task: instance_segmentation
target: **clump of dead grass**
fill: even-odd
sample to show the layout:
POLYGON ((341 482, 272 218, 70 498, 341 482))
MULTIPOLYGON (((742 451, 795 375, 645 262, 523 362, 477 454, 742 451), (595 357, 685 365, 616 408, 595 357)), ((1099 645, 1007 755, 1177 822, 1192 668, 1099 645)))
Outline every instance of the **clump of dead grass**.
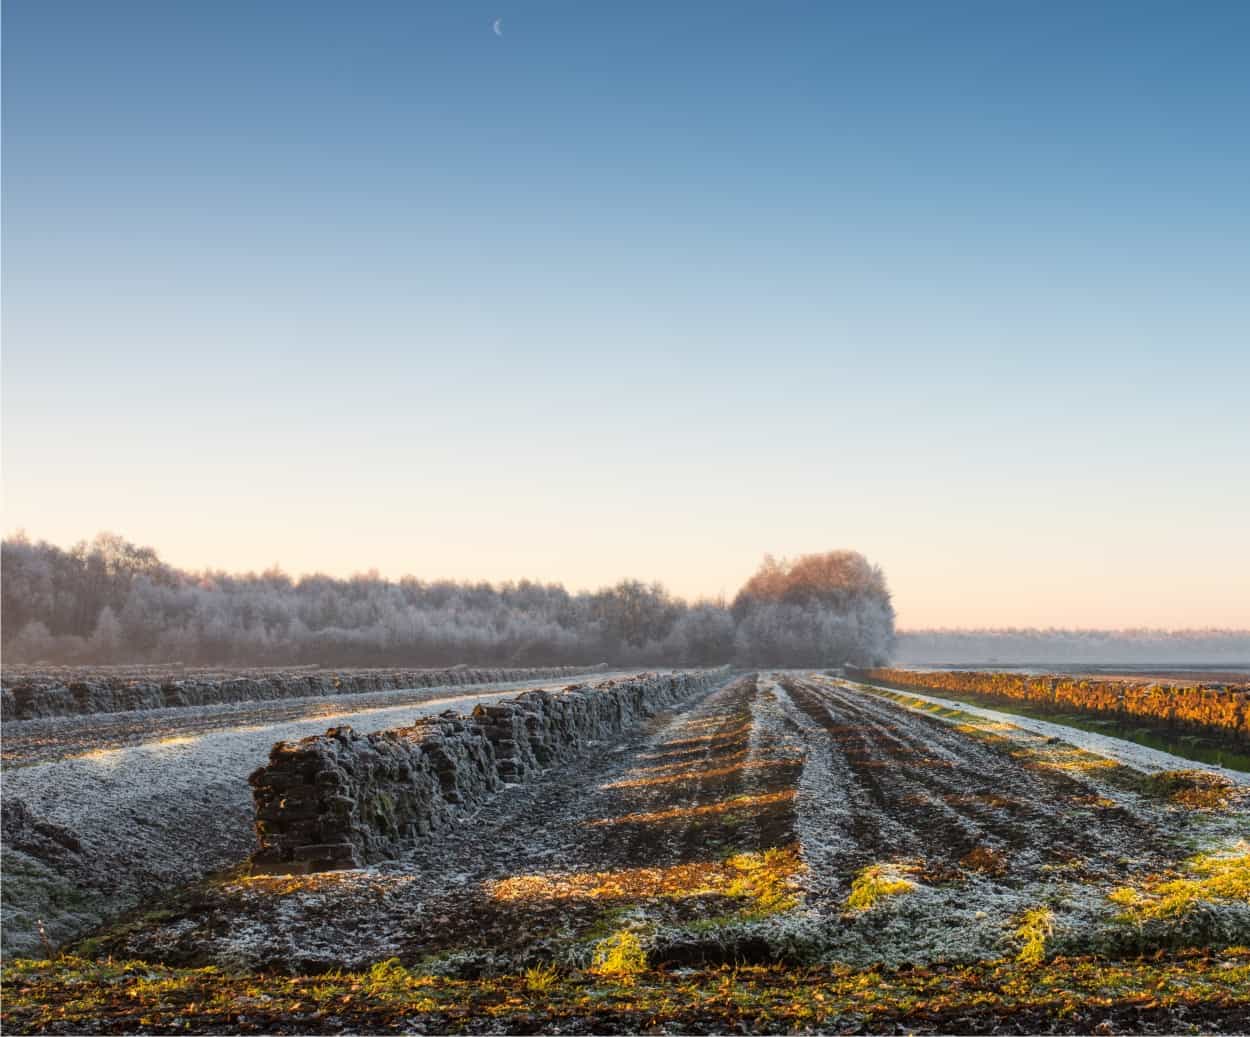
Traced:
POLYGON ((559 981, 560 977, 558 969, 553 965, 542 965, 527 968, 524 973, 524 984, 527 991, 532 994, 541 995, 549 993, 559 981))
POLYGON ((761 853, 742 853, 730 857, 725 863, 738 874, 729 884, 725 891, 728 896, 751 898, 759 914, 774 914, 790 910, 797 906, 798 900, 793 884, 794 876, 804 868, 794 848, 768 848, 761 853))
POLYGON ((1118 887, 1107 896, 1110 900, 1125 909, 1122 919, 1138 923, 1182 918, 1200 904, 1235 903, 1250 903, 1250 844, 1243 839, 1227 852, 1199 854, 1185 862, 1184 873, 1178 876, 1147 879, 1139 887, 1128 886, 1118 887))
POLYGON ((1013 933, 1021 944, 1015 959, 1023 964, 1036 965, 1045 960, 1046 946, 1047 939, 1053 934, 1054 915, 1050 908, 1040 907, 1027 910, 1020 917, 1013 933))
POLYGON ((1229 806, 1238 792, 1235 783, 1227 776, 1210 771, 1186 769, 1159 772, 1148 777, 1145 784, 1148 792, 1178 805, 1201 810, 1219 810, 1229 806))
POLYGON ((610 935, 596 944, 593 953, 590 971, 600 977, 624 983, 630 983, 639 975, 647 970, 648 964, 646 952, 637 934, 624 928, 610 935))
POLYGON ((846 910, 857 913, 870 910, 883 898, 904 894, 915 888, 915 883, 904 875, 915 870, 911 866, 895 864, 879 864, 868 866, 860 871, 852 882, 851 891, 846 901, 846 910))
POLYGON ((985 846, 977 846, 961 859, 960 863, 965 868, 989 876, 995 877, 1005 875, 1008 870, 1008 862, 1006 857, 1000 852, 985 846))

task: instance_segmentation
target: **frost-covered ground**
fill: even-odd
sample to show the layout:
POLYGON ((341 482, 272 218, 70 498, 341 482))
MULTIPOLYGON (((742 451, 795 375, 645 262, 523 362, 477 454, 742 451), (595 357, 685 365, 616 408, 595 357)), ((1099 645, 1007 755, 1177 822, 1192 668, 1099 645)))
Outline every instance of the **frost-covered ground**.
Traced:
MULTIPOLYGON (((3 736, 10 765, 4 770, 2 795, 7 808, 3 865, 3 932, 5 953, 40 948, 39 923, 52 945, 80 934, 156 892, 171 889, 242 860, 253 848, 251 792, 246 777, 266 760, 273 743, 323 732, 330 725, 347 724, 364 733, 409 724, 418 716, 450 710, 461 712, 533 687, 561 688, 572 682, 568 678, 483 687, 466 693, 464 688, 418 689, 341 697, 147 711, 142 713, 6 723, 3 736), (30 815, 15 824, 12 807, 18 802, 30 815)), ((595 683, 615 675, 595 674, 595 683)))
POLYGON ((1165 942, 1250 940, 1250 905, 1240 901, 1202 902, 1164 922, 1129 923, 1113 892, 1147 886, 1153 877, 1185 878, 1189 862, 1204 852, 1245 861, 1250 830, 1250 796, 1234 787, 1233 774, 1116 739, 922 696, 812 676, 784 678, 773 690, 791 715, 823 750, 809 756, 798 794, 799 831, 807 861, 808 918, 789 920, 834 959, 858 964, 989 959, 1017 951, 1022 941, 1020 930, 1030 912, 1039 912, 1050 950, 1123 952, 1165 942), (1212 772, 1229 793, 1225 806, 1209 810, 1174 801, 1145 778, 1153 772, 1212 772), (876 886, 899 883, 866 910, 846 910, 856 882, 870 872, 876 886), (831 753, 823 749, 821 732, 832 741, 831 753))
POLYGON ((588 673, 581 676, 483 684, 474 689, 461 685, 322 695, 295 698, 168 708, 5 722, 1 758, 6 768, 53 761, 100 750, 142 745, 177 738, 190 738, 218 731, 227 732, 305 720, 329 723, 379 710, 446 699, 472 698, 480 694, 513 693, 529 688, 562 686, 577 682, 589 682, 628 674, 634 671, 588 673))
POLYGON ((1158 946, 1215 947, 1250 943, 1250 906, 1245 895, 1250 815, 1245 785, 1159 782, 1149 777, 1163 762, 1130 768, 1114 754, 1142 751, 1122 742, 1095 753, 1074 744, 1072 730, 1038 731, 954 705, 904 705, 893 697, 815 675, 789 673, 740 678, 603 751, 501 794, 476 815, 402 861, 367 869, 300 877, 233 878, 205 883, 159 905, 160 913, 100 937, 96 952, 168 962, 310 970, 366 966, 394 955, 422 972, 472 975, 551 962, 582 969, 602 956, 636 948, 651 965, 695 966, 725 962, 837 962, 853 965, 981 961, 1032 953, 1130 953, 1158 946))

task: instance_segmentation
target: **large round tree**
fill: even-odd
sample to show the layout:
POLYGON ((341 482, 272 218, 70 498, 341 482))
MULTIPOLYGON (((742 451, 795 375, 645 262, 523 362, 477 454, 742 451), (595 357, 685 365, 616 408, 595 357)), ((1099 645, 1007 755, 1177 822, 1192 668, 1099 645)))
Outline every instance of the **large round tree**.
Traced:
POLYGON ((894 645, 894 612, 884 574, 858 552, 839 550, 801 556, 791 561, 766 556, 760 568, 739 591, 731 607, 737 624, 736 651, 742 662, 755 665, 802 666, 876 665, 887 661, 894 645))

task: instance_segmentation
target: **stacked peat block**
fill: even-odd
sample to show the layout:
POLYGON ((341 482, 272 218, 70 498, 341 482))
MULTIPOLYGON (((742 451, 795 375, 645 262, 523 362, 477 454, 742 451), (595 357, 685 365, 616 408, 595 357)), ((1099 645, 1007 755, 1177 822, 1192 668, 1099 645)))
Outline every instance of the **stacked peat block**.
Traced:
POLYGON ((515 700, 476 706, 472 714, 472 720, 490 745, 495 756, 495 772, 503 783, 521 783, 541 768, 542 763, 550 762, 547 741, 543 735, 545 714, 542 700, 532 697, 523 705, 519 698, 515 700), (543 745, 543 758, 541 762, 536 748, 543 745))
POLYGON ((592 744, 614 739, 636 723, 662 709, 725 681, 728 670, 665 675, 647 674, 625 680, 571 686, 560 692, 529 691, 509 700, 478 706, 470 717, 449 713, 406 727, 361 736, 348 727, 332 728, 323 735, 274 745, 268 764, 250 775, 260 849, 251 859, 257 872, 303 873, 361 866, 396 858, 457 818, 474 811, 503 784, 527 781, 543 768, 578 757, 592 744))
POLYGON ((494 748, 472 719, 453 715, 430 719, 409 727, 364 736, 347 727, 332 728, 323 735, 273 746, 269 764, 251 775, 255 808, 255 825, 262 849, 252 860, 256 871, 299 873, 360 866, 367 862, 391 858, 448 822, 460 810, 470 808, 500 785, 494 748))
POLYGON ((603 664, 595 667, 574 667, 470 669, 463 667, 429 670, 345 672, 324 671, 306 674, 266 673, 250 676, 191 677, 159 681, 112 676, 61 681, 35 676, 6 680, 0 700, 0 717, 7 721, 149 709, 211 705, 337 694, 344 694, 554 678, 558 679, 603 669, 603 664))

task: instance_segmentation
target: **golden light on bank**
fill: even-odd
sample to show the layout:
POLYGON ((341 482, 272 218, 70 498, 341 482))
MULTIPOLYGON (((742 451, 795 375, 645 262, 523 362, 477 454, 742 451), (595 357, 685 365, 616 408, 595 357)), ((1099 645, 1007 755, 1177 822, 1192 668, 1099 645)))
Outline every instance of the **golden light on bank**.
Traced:
POLYGON ((772 806, 791 801, 795 798, 795 790, 789 789, 773 793, 741 796, 715 803, 698 806, 672 808, 660 811, 633 813, 617 817, 596 819, 586 823, 590 826, 595 827, 629 824, 657 823, 699 816, 717 815, 738 810, 745 810, 772 806))
POLYGON ((788 766, 801 766, 803 762, 802 758, 780 758, 771 760, 755 761, 748 761, 729 766, 688 770, 656 776, 622 780, 601 786, 604 789, 617 789, 640 788, 687 782, 701 782, 709 779, 756 771, 788 766))
POLYGON ((529 902, 537 900, 637 900, 715 895, 756 900, 762 907, 772 910, 788 909, 798 902, 792 880, 806 869, 795 845, 753 853, 740 853, 723 860, 694 862, 651 868, 644 867, 595 872, 559 872, 513 876, 487 885, 487 893, 494 900, 504 902, 529 902))
MULTIPOLYGON (((631 778, 638 777, 661 777, 688 773, 695 760, 679 760, 665 763, 657 763, 651 766, 632 768, 628 773, 631 778)), ((744 749, 728 754, 718 754, 714 757, 719 766, 728 766, 745 761, 749 756, 748 750, 744 749)))

